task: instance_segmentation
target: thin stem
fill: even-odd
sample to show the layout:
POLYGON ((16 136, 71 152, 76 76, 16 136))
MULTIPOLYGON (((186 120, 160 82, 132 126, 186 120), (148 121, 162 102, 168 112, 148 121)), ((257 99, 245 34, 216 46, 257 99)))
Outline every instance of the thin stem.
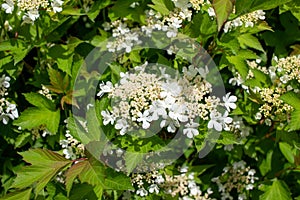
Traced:
MULTIPOLYGON (((37 60, 38 58, 37 63, 37 65, 40 69, 41 65, 41 60, 40 47, 37 47, 36 45, 37 55, 37 60)), ((39 20, 37 18, 36 25, 36 40, 38 44, 40 39, 39 34, 39 28, 38 24, 39 20)))

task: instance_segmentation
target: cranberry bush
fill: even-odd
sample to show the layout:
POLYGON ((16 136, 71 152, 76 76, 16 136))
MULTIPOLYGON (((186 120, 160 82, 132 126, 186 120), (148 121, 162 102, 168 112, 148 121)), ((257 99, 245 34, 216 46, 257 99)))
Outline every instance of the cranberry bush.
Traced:
POLYGON ((66 0, 0 0, 1 7, 0 14, 0 154, 1 200, 58 199, 223 199, 300 199, 300 43, 300 2, 291 0, 254 0, 250 1, 234 0, 66 0))

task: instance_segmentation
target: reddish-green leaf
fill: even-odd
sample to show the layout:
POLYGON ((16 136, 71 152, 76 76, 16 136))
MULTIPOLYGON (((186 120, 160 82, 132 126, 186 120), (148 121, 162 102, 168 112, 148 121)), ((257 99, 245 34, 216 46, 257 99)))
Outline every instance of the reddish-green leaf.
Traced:
POLYGON ((59 94, 62 93, 66 92, 66 91, 69 86, 69 79, 67 75, 63 76, 60 72, 51 68, 49 68, 48 71, 49 76, 51 85, 50 86, 46 86, 48 89, 59 94))
POLYGON ((86 161, 81 161, 83 162, 79 162, 75 164, 70 168, 68 170, 65 175, 66 177, 66 188, 68 196, 69 196, 73 183, 76 177, 80 174, 81 174, 85 167, 86 167, 87 163, 86 161))

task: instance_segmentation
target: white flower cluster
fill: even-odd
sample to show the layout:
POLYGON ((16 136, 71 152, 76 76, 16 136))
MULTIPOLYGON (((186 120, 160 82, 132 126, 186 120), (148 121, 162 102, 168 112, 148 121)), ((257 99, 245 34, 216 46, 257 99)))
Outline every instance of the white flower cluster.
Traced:
POLYGON ((16 105, 16 104, 10 102, 4 97, 8 95, 7 89, 11 86, 10 85, 9 81, 11 80, 10 77, 3 75, 4 76, 0 77, 0 120, 1 120, 3 124, 8 124, 9 120, 9 119, 13 120, 19 117, 18 111, 16 105))
POLYGON ((65 135, 66 139, 60 140, 60 144, 63 149, 63 153, 65 156, 65 158, 74 160, 74 159, 85 156, 84 155, 84 145, 82 144, 71 135, 69 130, 67 130, 65 135))
MULTIPOLYGON (((205 200, 212 199, 208 196, 214 192, 209 188, 204 194, 200 188, 195 181, 194 172, 189 173, 187 167, 183 167, 180 171, 180 175, 173 175, 161 174, 160 172, 156 171, 149 172, 145 174, 133 174, 131 179, 132 183, 137 189, 135 192, 137 196, 145 197, 152 193, 159 194, 159 193, 172 195, 170 196, 174 197, 178 197, 182 200, 191 200, 195 199, 200 200, 205 200)), ((130 199, 131 195, 131 191, 127 191, 123 197, 123 199, 130 199)))
POLYGON ((136 73, 120 73, 121 79, 119 83, 113 86, 112 82, 100 83, 100 91, 97 95, 101 97, 104 93, 109 93, 108 97, 115 101, 111 110, 105 110, 101 112, 104 125, 111 124, 123 135, 137 128, 150 129, 153 122, 159 122, 161 128, 166 128, 167 132, 174 133, 179 127, 183 127, 183 134, 190 138, 198 135, 199 121, 206 121, 210 120, 207 127, 219 131, 228 129, 227 126, 232 122, 232 118, 228 117, 229 111, 236 108, 235 102, 237 98, 228 94, 223 97, 223 103, 218 97, 209 95, 212 91, 212 85, 203 78, 208 71, 204 73, 205 70, 196 68, 190 65, 188 69, 184 68, 182 77, 177 76, 173 77, 166 73, 166 68, 160 67, 153 73, 146 73, 147 62, 144 65, 136 67, 136 73), (219 111, 220 107, 225 107, 226 111, 223 114, 219 111))
POLYGON ((300 93, 296 85, 300 83, 299 73, 300 75, 300 55, 296 55, 278 59, 276 56, 273 61, 274 62, 273 66, 268 67, 260 66, 261 60, 247 61, 249 68, 248 74, 245 80, 236 72, 236 76, 228 81, 234 85, 240 86, 248 92, 252 91, 260 97, 260 102, 259 112, 255 116, 255 120, 263 120, 266 125, 271 126, 273 121, 286 121, 289 113, 293 112, 293 107, 281 100, 279 97, 288 91, 292 91, 296 93, 300 93), (256 87, 250 87, 245 85, 245 81, 251 79, 255 79, 254 70, 257 70, 265 74, 269 77, 272 82, 272 86, 266 85, 263 87, 254 86, 256 87))
POLYGON ((133 46, 140 44, 141 42, 139 39, 139 35, 138 31, 128 28, 126 23, 121 21, 122 20, 116 20, 110 24, 107 22, 103 24, 104 30, 108 31, 108 30, 112 29, 112 33, 113 41, 109 41, 106 46, 109 52, 114 52, 122 50, 125 50, 127 53, 131 51, 133 46))
POLYGON ((226 22, 224 26, 224 32, 226 33, 238 27, 244 26, 247 27, 252 27, 257 23, 260 21, 265 20, 265 12, 262 10, 258 10, 251 13, 249 13, 234 19, 234 20, 226 22))
POLYGON ((168 16, 162 16, 160 13, 153 10, 148 10, 146 11, 147 21, 147 25, 142 26, 141 28, 144 33, 148 36, 151 37, 152 32, 156 30, 158 31, 162 31, 166 32, 166 36, 169 38, 172 38, 177 36, 179 28, 182 28, 182 23, 186 20, 191 22, 192 12, 186 8, 176 8, 175 10, 171 12, 168 16))
POLYGON ((40 94, 41 94, 50 100, 52 100, 52 95, 50 93, 49 89, 43 85, 42 84, 42 89, 37 92, 40 94))
POLYGON ((221 199, 223 200, 230 199, 234 199, 234 198, 231 193, 231 192, 236 191, 238 195, 238 200, 243 200, 247 199, 247 194, 246 196, 247 191, 251 190, 254 188, 254 184, 257 179, 258 181, 258 178, 254 176, 256 172, 255 170, 250 168, 251 167, 246 167, 246 162, 242 161, 238 161, 240 162, 235 162, 230 166, 225 167, 221 176, 213 178, 211 182, 215 182, 218 185, 219 191, 221 194, 221 199))
POLYGON ((17 14, 22 16, 24 23, 34 23, 35 20, 39 18, 40 15, 39 10, 45 10, 48 12, 52 12, 56 13, 62 11, 62 6, 64 2, 61 0, 29 0, 31 1, 25 0, 5 0, 5 2, 1 6, 5 11, 8 14, 12 14, 15 9, 17 10, 17 14))

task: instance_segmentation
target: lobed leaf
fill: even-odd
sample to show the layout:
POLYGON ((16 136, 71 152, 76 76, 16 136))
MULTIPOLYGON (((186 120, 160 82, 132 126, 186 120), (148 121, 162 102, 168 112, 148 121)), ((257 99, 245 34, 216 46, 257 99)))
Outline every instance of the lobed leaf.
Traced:
POLYGON ((264 194, 261 195, 259 199, 262 200, 275 200, 273 199, 280 200, 285 200, 292 199, 289 189, 285 182, 280 180, 275 179, 272 184, 271 186, 268 186, 264 194))
POLYGON ((27 108, 26 110, 22 112, 20 117, 16 120, 13 123, 13 124, 22 128, 23 129, 31 129, 37 127, 41 125, 45 125, 50 132, 55 134, 58 130, 60 119, 60 110, 52 111, 47 109, 35 108, 27 108))

